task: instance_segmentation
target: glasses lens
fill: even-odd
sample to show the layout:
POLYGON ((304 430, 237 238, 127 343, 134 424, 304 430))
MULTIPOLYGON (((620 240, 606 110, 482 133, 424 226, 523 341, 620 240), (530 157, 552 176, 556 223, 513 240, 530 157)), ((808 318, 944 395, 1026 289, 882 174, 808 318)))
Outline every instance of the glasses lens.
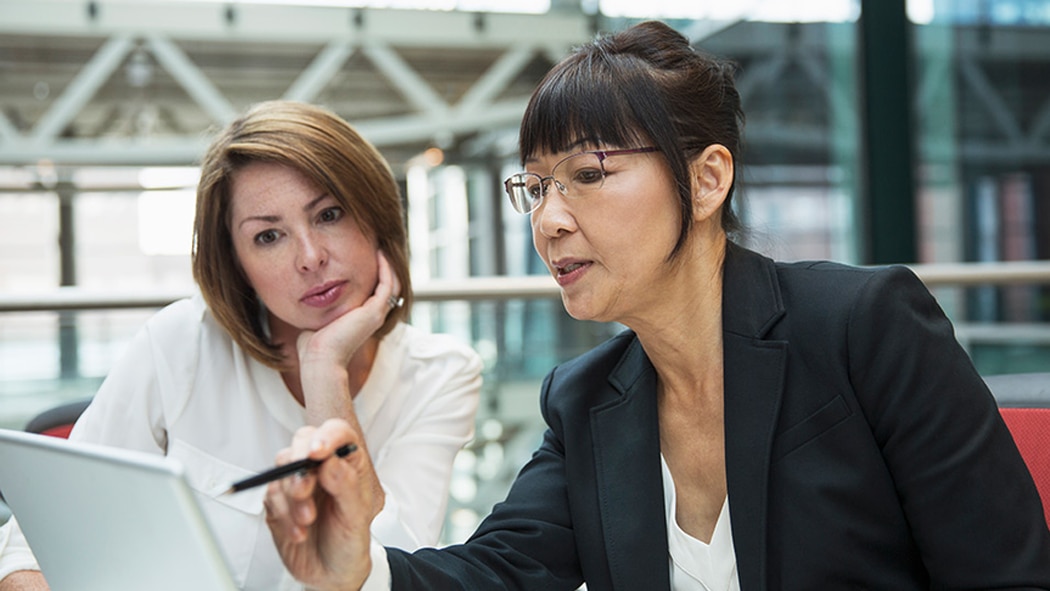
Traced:
POLYGON ((552 171, 552 175, 559 190, 568 197, 574 197, 583 196, 598 190, 602 187, 606 175, 601 161, 595 153, 585 152, 568 157, 557 165, 552 171))
POLYGON ((505 189, 515 210, 521 213, 529 213, 537 207, 542 197, 542 180, 538 175, 531 173, 518 173, 509 177, 505 182, 505 189))

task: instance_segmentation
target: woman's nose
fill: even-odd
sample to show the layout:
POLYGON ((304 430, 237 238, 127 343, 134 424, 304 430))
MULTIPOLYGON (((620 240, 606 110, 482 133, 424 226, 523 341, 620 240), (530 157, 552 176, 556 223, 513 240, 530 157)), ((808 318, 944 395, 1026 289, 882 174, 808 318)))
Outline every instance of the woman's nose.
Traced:
POLYGON ((301 239, 297 257, 297 266, 300 270, 305 272, 314 271, 324 266, 327 262, 327 251, 322 241, 312 236, 306 236, 301 239))
POLYGON ((574 215, 570 209, 564 196, 552 185, 545 195, 539 207, 531 213, 534 230, 549 238, 553 238, 576 229, 576 223, 574 215))

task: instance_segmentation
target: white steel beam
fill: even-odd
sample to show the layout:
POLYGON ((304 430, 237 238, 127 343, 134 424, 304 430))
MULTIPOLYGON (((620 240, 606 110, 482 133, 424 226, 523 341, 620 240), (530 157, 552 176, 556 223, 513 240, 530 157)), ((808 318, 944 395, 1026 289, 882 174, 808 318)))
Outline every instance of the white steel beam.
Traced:
POLYGON ((237 115, 236 110, 207 77, 186 55, 183 51, 168 39, 156 33, 150 33, 147 39, 150 50, 159 62, 179 83, 200 106, 218 123, 225 124, 233 120, 237 115))
MULTIPOLYGON (((0 165, 15 165, 35 162, 41 159, 48 159, 60 163, 86 165, 189 165, 195 163, 206 148, 206 141, 198 137, 162 140, 69 139, 49 144, 39 145, 21 141, 4 142, 0 147, 0 165)), ((442 132, 463 133, 504 126, 516 127, 525 108, 526 100, 495 102, 479 112, 451 112, 441 118, 428 114, 419 114, 354 122, 355 128, 367 139, 378 147, 416 142, 426 143, 442 132)))
POLYGON ((535 53, 533 47, 519 46, 511 49, 503 54, 464 95, 454 108, 461 113, 469 112, 489 103, 499 95, 520 71, 524 68, 535 53))
POLYGON ((364 46, 362 50, 381 72, 401 93, 407 101, 421 111, 435 115, 443 115, 448 109, 448 105, 418 73, 413 70, 401 57, 387 45, 379 43, 371 43, 364 46))
MULTIPOLYGON (((1033 145, 1037 145, 1043 137, 1050 132, 1050 97, 1040 106, 1038 113, 1031 124, 1031 130, 1029 136, 1029 140, 1033 145)), ((1050 140, 1048 136, 1047 140, 1050 140)))
POLYGON ((969 58, 964 58, 959 61, 959 69, 964 81, 973 91, 997 125, 1005 138, 1013 142, 1023 142, 1023 134, 1017 120, 1008 107, 1003 99, 976 62, 969 58))
POLYGON ((11 123, 1 110, 0 113, 0 140, 9 141, 16 141, 20 139, 20 135, 17 129, 11 123))
POLYGON ((344 39, 332 41, 322 49, 310 64, 291 85, 284 95, 284 99, 308 102, 314 100, 317 96, 332 79, 353 53, 354 48, 351 42, 344 39))
POLYGON ((493 128, 499 126, 517 127, 528 101, 523 99, 492 104, 481 111, 464 113, 454 110, 443 116, 437 116, 422 114, 379 120, 371 120, 355 123, 355 127, 370 141, 379 146, 421 141, 425 142, 442 132, 462 133, 493 128))
POLYGON ((48 143, 59 135, 80 110, 89 102, 101 85, 105 83, 135 45, 133 39, 126 35, 118 35, 108 40, 93 56, 33 129, 31 138, 35 144, 48 143))
POLYGON ((149 35, 155 33, 175 40, 258 41, 269 43, 312 43, 327 39, 347 39, 360 42, 377 41, 394 46, 463 48, 468 47, 506 47, 535 44, 538 32, 543 40, 565 46, 575 45, 591 37, 589 18, 581 13, 564 12, 541 14, 479 13, 471 11, 416 10, 263 4, 246 4, 234 2, 193 2, 170 0, 1 0, 0 5, 0 33, 91 36, 108 37, 117 34, 149 35))

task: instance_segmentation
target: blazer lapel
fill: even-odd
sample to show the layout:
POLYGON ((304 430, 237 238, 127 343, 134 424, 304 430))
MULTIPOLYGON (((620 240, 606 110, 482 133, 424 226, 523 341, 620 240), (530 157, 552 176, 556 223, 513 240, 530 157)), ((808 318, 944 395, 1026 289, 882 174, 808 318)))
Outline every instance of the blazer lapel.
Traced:
MULTIPOLYGON (((739 581, 744 591, 766 590, 768 479, 772 446, 782 394, 788 343, 763 339, 784 314, 773 261, 729 243, 726 255, 723 296, 725 413, 727 477, 733 535, 739 581)), ((620 395, 590 411, 599 506, 610 572, 616 590, 670 589, 667 538, 660 459, 655 370, 636 339, 609 377, 609 383, 620 395)))
POLYGON ((591 411, 592 432, 598 490, 598 499, 610 573, 615 588, 626 591, 670 589, 666 525, 664 517, 662 475, 659 460, 659 433, 657 421, 655 373, 639 343, 635 339, 609 378, 611 384, 620 394, 616 399, 591 411))
POLYGON ((738 574, 742 590, 766 590, 767 568, 768 485, 772 446, 784 384, 787 350, 787 342, 762 340, 784 313, 774 266, 770 260, 730 244, 725 258, 723 298, 725 420, 727 477, 731 520, 738 574))

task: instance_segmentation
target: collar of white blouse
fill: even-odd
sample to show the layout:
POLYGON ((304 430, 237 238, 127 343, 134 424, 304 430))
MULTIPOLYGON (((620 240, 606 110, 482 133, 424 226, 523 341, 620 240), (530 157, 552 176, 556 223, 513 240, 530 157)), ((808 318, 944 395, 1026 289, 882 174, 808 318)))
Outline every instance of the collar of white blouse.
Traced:
POLYGON ((728 497, 723 503, 710 543, 706 543, 693 537, 680 528, 675 518, 676 510, 676 496, 673 478, 666 462, 661 453, 661 463, 663 479, 665 517, 667 524, 671 588, 675 591, 740 591, 730 521, 728 497))

